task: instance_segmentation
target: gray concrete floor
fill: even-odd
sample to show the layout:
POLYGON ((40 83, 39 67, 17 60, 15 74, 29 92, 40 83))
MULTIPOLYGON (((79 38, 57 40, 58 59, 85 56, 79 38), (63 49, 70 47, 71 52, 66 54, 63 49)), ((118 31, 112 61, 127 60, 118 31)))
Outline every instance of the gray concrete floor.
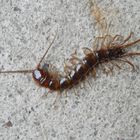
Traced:
MULTIPOLYGON (((85 85, 76 87, 76 91, 78 95, 74 95, 74 90, 68 90, 68 97, 62 96, 54 107, 52 104, 56 97, 56 93, 52 93, 45 97, 46 89, 39 88, 34 84, 31 74, 0 74, 0 140, 70 140, 140 140, 140 71, 133 72, 125 65, 122 70, 114 69, 114 73, 107 76, 100 70, 97 71, 97 76, 96 80, 88 77, 85 81, 85 85), (93 87, 89 87, 88 80, 92 86, 93 87)), ((92 43, 98 32, 96 25, 90 14, 89 4, 87 5, 88 0, 4 0, 0 0, 0 70, 34 69, 44 52, 51 42, 57 29, 58 29, 57 37, 49 53, 46 58, 46 62, 53 64, 59 71, 63 71, 63 67, 64 59, 69 58, 71 53, 76 49, 81 50, 82 47, 92 47, 92 43)), ((127 37, 131 30, 134 32, 132 40, 140 38, 140 0, 127 0, 123 1, 119 0, 97 0, 98 5, 104 9, 107 20, 112 20, 111 30, 111 34, 121 34, 127 37)), ((140 66, 140 58, 136 57, 131 59, 136 65, 140 66)), ((140 50, 139 44, 131 50, 140 50)))

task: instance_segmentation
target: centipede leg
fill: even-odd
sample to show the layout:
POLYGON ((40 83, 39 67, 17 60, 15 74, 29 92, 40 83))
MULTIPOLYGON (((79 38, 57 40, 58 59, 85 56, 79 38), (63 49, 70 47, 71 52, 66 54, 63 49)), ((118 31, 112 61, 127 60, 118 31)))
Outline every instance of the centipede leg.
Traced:
POLYGON ((74 53, 71 54, 71 58, 69 60, 73 59, 77 60, 81 60, 77 57, 77 50, 75 49, 74 53))
POLYGON ((69 59, 69 62, 74 65, 75 65, 79 62, 81 62, 81 60, 82 59, 78 58, 76 49, 75 52, 72 54, 71 55, 72 58, 69 59))
POLYGON ((72 65, 76 65, 77 64, 77 62, 80 62, 81 60, 77 57, 77 52, 76 52, 76 49, 75 52, 73 54, 71 54, 72 58, 69 59, 68 61, 69 61, 69 65, 68 62, 67 62, 64 60, 64 71, 67 74, 70 72, 70 70, 73 70, 73 68, 72 65), (70 64, 70 63, 72 63, 70 64), (71 65, 71 64, 73 64, 71 65))
POLYGON ((54 99, 56 100, 54 100, 52 105, 55 106, 56 103, 59 98, 60 100, 61 92, 59 91, 58 90, 56 98, 54 99))
MULTIPOLYGON (((140 52, 130 52, 132 53, 127 53, 124 55, 122 56, 125 57, 129 57, 133 56, 137 55, 135 56, 140 56, 140 52)), ((135 67, 140 68, 138 66, 135 67)))
POLYGON ((69 91, 65 90, 64 93, 65 96, 68 97, 67 92, 69 91))
MULTIPOLYGON (((124 37, 120 35, 116 35, 113 37, 112 44, 110 45, 115 46, 116 45, 115 42, 116 41, 120 40, 118 39, 123 40, 123 42, 119 44, 120 45, 122 46, 123 45, 132 37, 133 32, 130 32, 129 36, 124 39, 124 37)), ((117 44, 118 45, 118 42, 117 44)))
MULTIPOLYGON (((102 64, 101 65, 103 69, 103 72, 108 76, 110 72, 113 74, 113 66, 112 68, 108 66, 106 66, 102 64), (107 71, 107 69, 108 69, 108 70, 107 71)), ((107 61, 106 63, 108 63, 107 61)))
POLYGON ((50 89, 47 93, 42 95, 43 96, 41 97, 46 99, 48 96, 48 94, 54 92, 51 90, 50 89))
POLYGON ((87 81, 91 89, 92 89, 92 86, 89 80, 87 78, 87 81))
POLYGON ((113 61, 110 61, 111 64, 114 65, 119 69, 121 69, 121 68, 118 64, 113 61))
POLYGON ((96 51, 102 47, 102 43, 104 39, 104 37, 96 37, 93 45, 93 50, 96 51))
POLYGON ((107 76, 108 74, 104 65, 102 63, 99 65, 101 70, 103 70, 103 74, 104 72, 107 76))
POLYGON ((73 87, 74 94, 77 96, 79 96, 75 89, 73 87))
POLYGON ((104 33, 107 27, 107 22, 103 14, 101 13, 103 13, 100 8, 99 8, 95 2, 94 0, 94 3, 92 7, 91 8, 91 13, 94 17, 97 23, 98 27, 101 31, 103 33, 104 33))
POLYGON ((113 76, 113 66, 111 67, 108 66, 109 71, 108 72, 109 75, 110 71, 113 76))
POLYGON ((72 66, 71 65, 67 65, 69 64, 65 62, 67 61, 64 60, 64 71, 67 75, 69 71, 72 70, 72 66))
POLYGON ((95 49, 96 51, 99 47, 99 49, 102 48, 107 47, 108 49, 111 45, 113 38, 111 35, 107 34, 105 36, 101 37, 96 37, 95 40, 94 46, 96 47, 95 49))
POLYGON ((138 39, 134 41, 124 45, 120 45, 121 48, 126 48, 131 47, 136 44, 139 43, 140 43, 140 39, 138 39))
POLYGON ((96 78, 96 69, 94 68, 93 67, 92 74, 94 78, 95 80, 96 78))
POLYGON ((102 47, 110 48, 112 41, 113 40, 112 36, 107 34, 107 36, 106 34, 102 43, 102 47))
POLYGON ((129 36, 123 41, 121 45, 125 44, 132 36, 133 34, 133 32, 130 32, 129 36))
POLYGON ((92 50, 86 47, 82 48, 84 54, 87 55, 93 52, 92 51, 92 50))
POLYGON ((132 67, 132 71, 136 70, 135 69, 135 65, 133 63, 126 59, 118 59, 116 60, 124 62, 128 64, 132 67))
POLYGON ((79 89, 83 89, 83 83, 84 82, 80 83, 79 87, 81 88, 79 89))
POLYGON ((132 53, 127 53, 122 56, 123 57, 135 56, 136 55, 140 56, 140 52, 130 52, 132 53))
POLYGON ((66 62, 64 62, 64 69, 68 69, 72 70, 71 67, 71 65, 66 62))
POLYGON ((78 61, 79 62, 82 62, 80 61, 82 60, 77 57, 72 57, 74 58, 70 58, 69 60, 71 64, 76 65, 78 61))
POLYGON ((121 40, 123 40, 124 43, 124 37, 120 35, 115 35, 113 38, 111 45, 112 46, 116 46, 117 43, 118 46, 118 42, 116 43, 116 41, 121 40))
POLYGON ((77 50, 75 49, 73 53, 70 55, 73 56, 77 55, 77 50))
POLYGON ((102 65, 104 64, 101 64, 101 65, 104 75, 105 73, 108 77, 109 71, 108 73, 105 66, 102 65))

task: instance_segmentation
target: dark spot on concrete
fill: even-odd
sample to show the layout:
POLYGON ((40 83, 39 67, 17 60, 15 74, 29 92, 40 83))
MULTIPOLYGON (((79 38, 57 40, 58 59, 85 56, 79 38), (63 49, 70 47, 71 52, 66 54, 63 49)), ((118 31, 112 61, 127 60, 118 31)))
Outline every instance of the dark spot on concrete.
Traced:
POLYGON ((11 121, 9 121, 7 122, 2 126, 9 128, 7 127, 12 127, 13 125, 11 121))
POLYGON ((98 130, 95 130, 94 132, 94 136, 96 136, 98 132, 98 130))
POLYGON ((71 140, 75 140, 76 138, 72 136, 71 135, 69 139, 71 140))
POLYGON ((21 94, 25 91, 21 89, 20 89, 16 91, 19 93, 17 94, 23 95, 21 94))
POLYGON ((136 76, 132 76, 131 79, 134 80, 136 79, 136 76))
POLYGON ((52 135, 52 137, 56 137, 56 132, 53 128, 52 131, 51 137, 52 135))
POLYGON ((11 94, 8 95, 9 98, 14 96, 11 94))
POLYGON ((38 29, 38 25, 36 23, 35 28, 36 29, 38 29))
POLYGON ((79 101, 75 101, 75 103, 77 106, 80 102, 79 101))
POLYGON ((45 35, 45 32, 42 32, 42 35, 45 35))
POLYGON ((30 110, 35 111, 33 107, 30 108, 32 109, 30 110))
POLYGON ((14 11, 21 11, 21 9, 17 7, 14 7, 14 11))

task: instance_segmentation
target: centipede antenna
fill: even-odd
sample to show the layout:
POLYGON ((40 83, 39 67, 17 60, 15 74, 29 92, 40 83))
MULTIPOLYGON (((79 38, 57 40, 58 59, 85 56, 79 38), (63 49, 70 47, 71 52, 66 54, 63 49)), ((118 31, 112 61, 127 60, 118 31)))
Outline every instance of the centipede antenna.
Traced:
POLYGON ((37 66, 37 69, 39 67, 45 56, 46 56, 48 52, 55 40, 57 35, 57 34, 56 32, 54 39, 53 40, 44 54, 41 59, 37 66))
POLYGON ((140 56, 140 52, 129 52, 131 53, 127 53, 123 55, 123 57, 134 56, 140 56))
POLYGON ((0 71, 0 73, 32 73, 34 71, 32 70, 17 70, 13 71, 0 71))
POLYGON ((126 48, 136 44, 136 43, 140 42, 140 39, 137 40, 133 42, 128 43, 128 44, 120 46, 123 48, 126 48))

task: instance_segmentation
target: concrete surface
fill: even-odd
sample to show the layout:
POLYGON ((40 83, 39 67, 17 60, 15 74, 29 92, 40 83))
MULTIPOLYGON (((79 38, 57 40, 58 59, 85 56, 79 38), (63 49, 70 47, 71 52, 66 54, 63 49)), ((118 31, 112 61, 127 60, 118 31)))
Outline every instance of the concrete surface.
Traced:
MULTIPOLYGON (((54 107, 52 104, 56 97, 56 93, 52 93, 45 97, 46 89, 38 88, 32 80, 31 74, 0 74, 0 140, 74 140, 140 140, 140 71, 132 72, 125 64, 124 69, 120 70, 114 69, 114 74, 107 76, 100 70, 97 73, 97 79, 89 78, 85 80, 85 84, 81 87, 79 86, 75 89, 78 95, 74 95, 74 90, 69 90, 67 98, 63 95, 54 107), (88 80, 92 86, 93 87, 89 87, 88 80)), ((88 0, 0 0, 0 70, 6 70, 29 69, 35 68, 36 65, 44 52, 51 42, 58 27, 57 37, 49 53, 46 58, 46 61, 56 66, 59 71, 63 71, 63 67, 64 59, 69 58, 71 53, 76 49, 81 50, 82 47, 92 47, 92 43, 95 37, 98 32, 95 26, 95 23, 90 15, 89 5, 87 4, 88 0)), ((107 18, 112 20, 112 33, 127 36, 132 31, 135 33, 131 40, 140 38, 140 0, 127 0, 123 1, 119 0, 97 0, 98 5, 103 8, 106 13, 107 18)), ((136 57, 131 59, 136 65, 140 66, 140 58, 136 57)), ((138 45, 131 49, 140 51, 138 45)))

